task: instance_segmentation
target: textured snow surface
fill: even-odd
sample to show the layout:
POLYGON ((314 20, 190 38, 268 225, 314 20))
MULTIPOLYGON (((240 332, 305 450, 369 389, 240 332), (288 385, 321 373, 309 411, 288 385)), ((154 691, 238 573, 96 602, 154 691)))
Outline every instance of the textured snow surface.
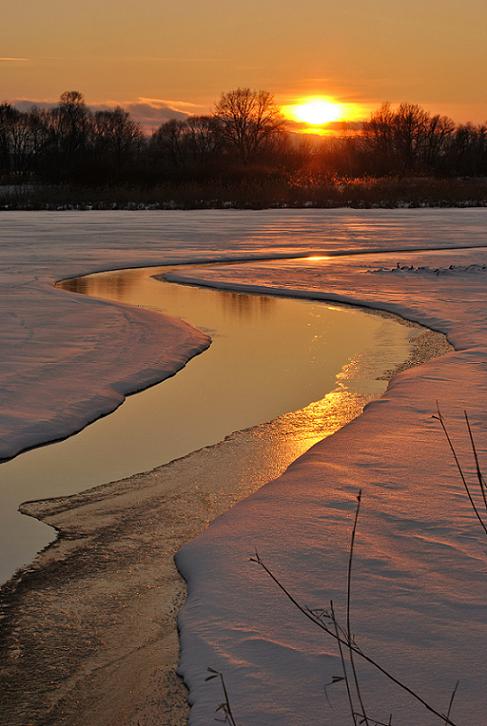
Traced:
MULTIPOLYGON (((304 455, 281 477, 219 519, 204 535, 181 550, 177 561, 189 583, 190 598, 180 619, 183 643, 182 673, 189 684, 193 706, 191 724, 209 724, 222 696, 217 681, 203 682, 207 665, 224 671, 238 724, 326 724, 340 726, 351 723, 342 685, 329 688, 330 708, 323 687, 342 672, 334 645, 293 607, 259 568, 248 559, 256 547, 264 561, 307 607, 327 608, 332 598, 344 622, 347 557, 357 490, 363 488, 363 507, 357 543, 352 604, 352 628, 361 647, 444 713, 456 680, 461 681, 453 715, 456 724, 475 726, 486 722, 487 570, 486 541, 472 513, 437 422, 432 419, 438 399, 473 482, 473 466, 463 420, 463 408, 469 410, 484 467, 487 471, 487 293, 485 276, 477 269, 487 263, 487 249, 436 253, 397 253, 308 261, 270 262, 200 271, 191 276, 210 284, 346 300, 394 311, 447 333, 457 351, 396 377, 384 399, 370 405, 363 416, 304 455), (368 270, 397 265, 430 268, 457 266, 453 272, 439 276, 414 272, 370 274, 368 270)), ((359 667, 369 713, 387 724, 391 711, 396 724, 421 726, 441 722, 367 667, 359 667)))
MULTIPOLYGON (((456 680, 462 681, 454 713, 456 723, 478 725, 486 714, 487 573, 484 541, 463 494, 437 423, 430 418, 439 399, 463 454, 468 449, 461 416, 465 407, 471 415, 483 458, 487 439, 487 332, 485 275, 461 269, 452 275, 369 273, 370 269, 408 265, 438 268, 487 264, 487 252, 481 249, 416 254, 396 250, 487 245, 487 210, 375 211, 266 211, 261 212, 5 213, 0 215, 2 335, 0 436, 2 456, 71 432, 117 405, 126 393, 172 373, 193 353, 208 344, 206 338, 186 325, 148 312, 105 303, 53 289, 54 280, 102 269, 203 260, 383 250, 378 254, 305 261, 289 260, 187 272, 209 284, 351 301, 393 310, 448 333, 458 351, 397 376, 384 399, 370 406, 362 417, 299 459, 285 475, 230 511, 179 554, 179 564, 189 582, 190 595, 181 620, 183 645, 182 672, 191 689, 192 724, 208 726, 222 697, 216 681, 204 683, 207 665, 224 671, 238 725, 346 724, 350 722, 340 685, 329 690, 330 707, 322 686, 341 673, 334 646, 284 599, 260 569, 247 561, 254 549, 309 607, 327 607, 332 597, 343 615, 347 555, 355 493, 362 486, 364 497, 356 554, 352 621, 359 645, 444 711, 456 680)), ((392 723, 419 726, 438 722, 367 668, 360 668, 371 715, 387 722, 390 710, 396 714, 392 723)))
POLYGON ((0 458, 9 457, 28 447, 68 435, 120 404, 124 396, 177 371, 192 354, 207 346, 207 337, 183 324, 152 313, 99 302, 52 288, 55 280, 99 270, 199 260, 261 256, 302 254, 327 250, 423 246, 430 241, 441 245, 482 244, 485 213, 482 209, 414 213, 406 212, 268 211, 260 212, 92 212, 0 213, 0 309, 3 323, 0 338, 0 377, 2 404, 0 411, 0 458))

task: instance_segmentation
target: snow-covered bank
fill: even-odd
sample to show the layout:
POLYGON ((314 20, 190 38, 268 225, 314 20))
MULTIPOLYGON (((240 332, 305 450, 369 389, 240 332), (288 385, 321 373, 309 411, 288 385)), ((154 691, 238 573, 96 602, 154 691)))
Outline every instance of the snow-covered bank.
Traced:
MULTIPOLYGON (((176 676, 179 648, 176 616, 186 593, 173 561, 178 549, 206 529, 217 516, 283 472, 300 454, 359 415, 368 401, 383 394, 394 372, 452 350, 443 336, 383 315, 312 302, 228 293, 160 282, 152 277, 161 267, 96 274, 71 283, 73 289, 107 300, 123 298, 126 303, 165 310, 215 334, 211 349, 172 379, 129 400, 123 408, 66 441, 29 452, 4 465, 6 486, 0 492, 2 502, 13 481, 23 512, 57 528, 58 541, 38 555, 28 569, 0 590, 0 694, 0 712, 9 715, 9 726, 24 726, 25 722, 104 726, 160 723, 184 726, 189 711, 185 689, 176 676), (125 468, 138 474, 70 496, 55 495, 56 481, 76 492, 97 481, 107 482, 125 468), (24 503, 29 490, 38 496, 50 494, 52 499, 24 503), (141 458, 140 435, 150 446, 141 458)), ((25 551, 25 538, 18 525, 34 521, 29 517, 20 518, 10 538, 16 552, 25 551)), ((0 515, 2 536, 8 528, 5 513, 0 515)), ((0 558, 0 577, 4 564, 4 546, 0 558)))
POLYGON ((484 245, 486 210, 357 211, 281 210, 256 212, 218 211, 186 212, 0 213, 0 307, 2 319, 0 379, 3 406, 0 415, 0 459, 11 456, 23 449, 68 435, 119 404, 124 395, 163 378, 178 369, 192 354, 208 343, 200 334, 177 322, 156 318, 146 311, 135 311, 73 296, 52 287, 55 280, 103 269, 227 258, 263 257, 367 249, 420 248, 426 246, 484 245))
MULTIPOLYGON (((392 665, 427 682, 433 662, 437 671, 424 686, 443 702, 458 675, 474 673, 485 638, 483 577, 476 571, 479 553, 472 522, 446 458, 439 435, 429 419, 436 396, 447 404, 463 395, 478 425, 485 388, 485 293, 480 274, 444 280, 439 288, 429 275, 362 274, 369 266, 391 267, 391 255, 319 263, 257 264, 249 274, 237 266, 218 273, 211 283, 292 289, 303 295, 335 296, 394 309, 449 331, 451 339, 468 350, 427 366, 420 374, 402 374, 385 400, 323 449, 319 447, 293 467, 281 481, 222 519, 204 538, 184 550, 180 560, 186 571, 191 567, 191 601, 184 620, 184 673, 192 687, 194 723, 209 724, 222 695, 203 683, 207 665, 221 666, 228 675, 235 703, 244 723, 314 723, 325 708, 321 685, 336 668, 336 659, 323 659, 320 640, 291 614, 245 560, 255 547, 309 599, 318 586, 317 604, 343 590, 343 566, 354 490, 367 479, 365 505, 368 549, 357 562, 361 573, 356 589, 360 610, 355 629, 385 649, 392 665), (467 608, 472 617, 467 631, 446 629, 447 616, 459 621, 467 608), (472 592, 465 592, 465 557, 473 563, 472 592), (466 662, 452 660, 462 638, 466 662), (440 575, 436 574, 432 553, 440 563, 440 575), (422 484, 434 486, 434 493, 425 493, 422 484), (424 645, 433 648, 431 656, 424 656, 424 645), (425 592, 418 592, 418 572, 425 592), (383 602, 397 595, 396 605, 383 602)), ((196 259, 326 253, 332 251, 486 245, 486 211, 316 212, 91 214, 43 215, 11 214, 0 217, 4 273, 1 279, 4 328, 3 362, 4 404, 3 434, 20 442, 36 412, 30 401, 30 384, 46 360, 56 361, 56 346, 67 326, 60 324, 66 305, 77 305, 76 329, 64 362, 44 387, 43 420, 50 426, 73 391, 97 411, 101 365, 114 365, 113 344, 123 351, 147 315, 130 319, 120 334, 116 318, 122 308, 76 298, 51 288, 53 280, 98 269, 196 259), (79 347, 91 345, 96 353, 83 359, 84 380, 72 376, 79 347), (104 334, 101 318, 112 322, 109 345, 104 334), (50 396, 60 386, 60 397, 50 396), (98 328, 88 327, 96 317, 98 328), (8 341, 19 342, 15 351, 8 341)), ((154 343, 140 336, 140 347, 126 350, 122 359, 132 379, 148 368, 144 358, 154 343)), ((446 255, 444 260, 480 260, 484 253, 479 250, 446 255)), ((412 263, 413 255, 394 255, 392 262, 412 263)), ((338 724, 342 710, 330 714, 329 723, 338 724)), ((63 421, 65 435, 75 423, 72 417, 63 421)), ((436 254, 420 264, 439 266, 436 254)), ((463 699, 477 692, 471 680, 463 699)))
MULTIPOLYGON (((183 652, 182 672, 191 689, 192 724, 209 724, 222 697, 217 681, 205 683, 207 665, 224 672, 238 724, 292 725, 322 723, 341 726, 351 722, 342 687, 336 686, 328 692, 334 708, 329 707, 322 687, 341 672, 335 646, 294 609, 257 565, 248 562, 254 549, 306 606, 323 609, 333 599, 343 621, 347 557, 356 492, 362 487, 364 495, 356 554, 352 626, 361 647, 445 713, 455 681, 462 681, 453 712, 454 723, 475 726, 483 722, 487 706, 485 648, 487 642, 485 541, 472 513, 437 422, 431 418, 439 399, 469 472, 472 468, 462 409, 470 411, 484 466, 487 446, 487 360, 486 275, 481 269, 487 262, 485 249, 460 252, 382 255, 323 260, 264 263, 207 270, 183 277, 208 284, 352 301, 394 311, 446 332, 458 351, 397 376, 383 399, 369 406, 364 415, 296 461, 284 475, 220 518, 206 533, 179 552, 178 565, 189 582, 189 599, 181 618, 183 652), (444 275, 432 275, 430 269, 457 266, 444 275), (398 263, 414 270, 385 271, 398 263)), ((368 667, 359 667, 370 715, 387 722, 392 710, 395 723, 420 726, 436 722, 431 715, 368 667)))

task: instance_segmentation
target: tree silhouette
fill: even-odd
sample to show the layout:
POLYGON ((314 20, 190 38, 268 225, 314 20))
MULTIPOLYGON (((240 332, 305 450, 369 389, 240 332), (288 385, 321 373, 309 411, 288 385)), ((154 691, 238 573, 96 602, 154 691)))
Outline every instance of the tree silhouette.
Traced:
POLYGON ((254 158, 275 140, 275 138, 283 133, 285 121, 271 94, 266 91, 254 91, 248 88, 239 88, 222 95, 215 108, 215 116, 221 124, 221 133, 226 142, 237 151, 242 162, 247 163, 254 158))

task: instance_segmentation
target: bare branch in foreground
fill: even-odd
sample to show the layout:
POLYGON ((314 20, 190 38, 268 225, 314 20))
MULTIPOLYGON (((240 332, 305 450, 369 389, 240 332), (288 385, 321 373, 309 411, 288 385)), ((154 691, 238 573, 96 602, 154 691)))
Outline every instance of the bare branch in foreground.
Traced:
POLYGON ((210 675, 207 676, 205 680, 207 682, 217 678, 220 680, 225 700, 216 708, 216 713, 223 712, 223 719, 215 719, 221 722, 233 726, 237 726, 237 722, 235 720, 231 706, 228 692, 223 673, 208 666, 208 671, 210 675))
POLYGON ((257 552, 254 557, 250 557, 251 561, 259 565, 296 608, 309 620, 315 625, 321 629, 336 641, 347 648, 353 650, 353 653, 371 665, 388 679, 408 694, 428 711, 444 722, 445 726, 459 726, 447 715, 442 713, 431 705, 412 689, 402 682, 388 671, 372 658, 366 654, 353 643, 349 643, 347 639, 332 630, 320 619, 313 614, 313 612, 300 603, 298 599, 286 588, 265 563, 257 552))
POLYGON ((487 490, 486 485, 480 466, 479 458, 478 453, 471 426, 469 418, 467 411, 464 411, 465 418, 468 432, 473 455, 476 469, 476 473, 484 504, 487 513, 487 490))
POLYGON ((336 636, 342 668, 343 675, 345 683, 349 705, 354 726, 357 726, 357 722, 351 690, 348 675, 343 649, 342 643, 339 636, 339 626, 338 626, 334 608, 334 604, 332 600, 330 603, 330 613, 336 636))
POLYGON ((350 662, 357 696, 361 709, 361 714, 362 718, 361 723, 365 723, 366 726, 370 726, 361 692, 353 651, 351 647, 352 642, 351 619, 351 594, 352 572, 355 541, 361 504, 362 491, 360 490, 357 497, 357 504, 352 532, 349 554, 347 581, 347 595, 346 618, 346 628, 350 662))
MULTIPOLYGON (((448 720, 451 714, 454 702, 460 683, 458 680, 454 688, 451 696, 448 710, 447 714, 447 718, 448 720)), ((445 721, 445 724, 448 724, 448 721, 445 721)))
MULTIPOLYGON (((484 521, 479 511, 472 494, 456 450, 450 435, 444 418, 437 402, 437 415, 433 416, 434 419, 439 421, 446 438, 458 471, 473 510, 485 534, 487 535, 487 525, 484 521)), ((472 435, 471 442, 477 462, 478 460, 477 453, 474 440, 472 435)), ((483 492, 483 478, 479 468, 481 488, 483 492)))

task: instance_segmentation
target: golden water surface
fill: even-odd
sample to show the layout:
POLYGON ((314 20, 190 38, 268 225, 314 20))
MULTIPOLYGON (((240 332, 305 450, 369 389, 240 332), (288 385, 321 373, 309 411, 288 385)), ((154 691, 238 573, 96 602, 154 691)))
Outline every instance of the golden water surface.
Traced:
POLYGON ((167 272, 168 268, 147 268, 101 273, 63 282, 67 294, 80 293, 111 301, 161 310, 209 333, 213 341, 209 349, 192 360, 176 376, 127 399, 119 409, 66 440, 27 452, 0 466, 0 580, 9 576, 15 568, 29 562, 37 550, 54 538, 51 528, 17 513, 17 507, 22 501, 65 495, 150 469, 221 441, 233 432, 245 430, 245 456, 232 455, 232 476, 258 477, 263 483, 281 474, 300 454, 359 414, 365 402, 382 394, 387 384, 383 376, 408 358, 412 337, 422 332, 391 318, 356 308, 309 301, 213 290, 156 280, 153 275, 167 272), (254 465, 249 470, 249 456, 254 465))

